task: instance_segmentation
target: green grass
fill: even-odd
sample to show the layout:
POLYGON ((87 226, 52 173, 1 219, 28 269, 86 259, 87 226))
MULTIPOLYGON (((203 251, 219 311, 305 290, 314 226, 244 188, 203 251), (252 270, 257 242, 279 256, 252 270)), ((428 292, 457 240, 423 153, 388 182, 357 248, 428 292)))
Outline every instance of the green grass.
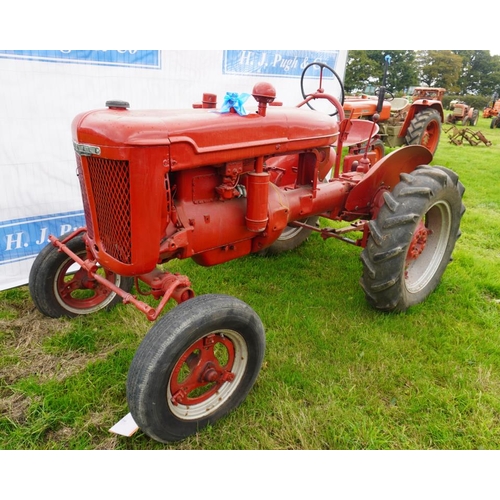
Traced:
POLYGON ((266 258, 254 255, 211 268, 198 267, 193 261, 172 262, 169 267, 190 277, 197 294, 224 293, 240 298, 252 306, 265 324, 267 341, 265 361, 257 382, 242 406, 211 427, 179 443, 164 445, 147 438, 141 431, 129 438, 109 434, 108 429, 128 412, 125 389, 128 368, 137 347, 151 325, 134 307, 121 305, 110 312, 72 320, 46 319, 34 309, 26 287, 0 292, 0 449, 463 449, 500 449, 500 230, 500 129, 489 130, 489 120, 480 119, 477 128, 493 143, 491 147, 450 144, 444 131, 433 163, 455 169, 466 188, 462 235, 440 285, 428 300, 403 314, 383 314, 370 309, 359 286, 361 249, 335 240, 324 241, 316 234, 294 252, 266 258))

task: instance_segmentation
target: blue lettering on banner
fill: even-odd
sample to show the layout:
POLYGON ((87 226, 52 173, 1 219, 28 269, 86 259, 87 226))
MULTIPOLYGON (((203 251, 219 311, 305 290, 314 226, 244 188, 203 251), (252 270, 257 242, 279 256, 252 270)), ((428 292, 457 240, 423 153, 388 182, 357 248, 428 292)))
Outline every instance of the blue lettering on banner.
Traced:
POLYGON ((143 68, 150 69, 161 69, 161 59, 160 55, 161 51, 155 50, 0 50, 0 58, 36 60, 37 61, 61 63, 81 63, 97 65, 143 68))
POLYGON ((84 215, 82 211, 75 211, 73 212, 61 213, 42 216, 38 216, 8 221, 0 221, 0 265, 24 260, 32 258, 38 254, 47 244, 49 235, 60 236, 65 233, 73 231, 85 225, 84 215))
MULTIPOLYGON (((305 67, 312 62, 320 62, 326 64, 334 70, 339 52, 340 51, 280 50, 226 50, 223 56, 223 74, 248 75, 262 75, 284 77, 300 77, 305 67)), ((314 72, 315 68, 313 66, 307 76, 313 77, 316 76, 314 72)), ((319 67, 317 72, 319 76, 319 67)), ((334 78, 331 74, 329 77, 334 78)))

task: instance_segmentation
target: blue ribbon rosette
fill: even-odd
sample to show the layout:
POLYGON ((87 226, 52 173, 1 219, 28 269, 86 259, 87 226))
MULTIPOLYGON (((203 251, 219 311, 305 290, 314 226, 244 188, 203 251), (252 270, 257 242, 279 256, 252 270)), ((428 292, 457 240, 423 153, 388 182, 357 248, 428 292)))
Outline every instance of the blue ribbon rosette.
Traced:
POLYGON ((247 111, 245 109, 243 105, 247 100, 250 95, 245 93, 240 94, 232 92, 227 92, 224 98, 224 101, 220 109, 220 113, 229 113, 232 107, 241 117, 247 115, 247 111))

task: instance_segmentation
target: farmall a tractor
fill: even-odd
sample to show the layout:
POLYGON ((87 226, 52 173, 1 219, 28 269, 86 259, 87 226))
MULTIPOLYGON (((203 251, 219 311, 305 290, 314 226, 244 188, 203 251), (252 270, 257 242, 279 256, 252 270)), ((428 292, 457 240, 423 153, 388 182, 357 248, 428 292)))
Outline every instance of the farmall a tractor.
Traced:
MULTIPOLYGON (((29 285, 33 301, 42 313, 51 317, 83 315, 110 308, 119 302, 133 305, 155 323, 143 339, 130 366, 127 383, 127 400, 132 417, 145 434, 162 443, 183 439, 222 417, 242 403, 254 384, 264 359, 265 339, 263 322, 249 305, 236 298, 221 294, 195 295, 188 277, 170 273, 161 265, 173 259, 191 259, 203 266, 212 266, 253 253, 278 252, 301 245, 313 230, 323 237, 347 241, 346 232, 359 236, 349 242, 362 247, 362 286, 368 302, 379 311, 402 311, 425 300, 437 285, 450 260, 459 233, 464 189, 456 174, 447 168, 429 165, 433 154, 421 145, 410 145, 372 162, 370 142, 379 130, 375 122, 345 118, 341 100, 323 91, 324 64, 315 65, 319 88, 294 107, 273 106, 276 91, 269 83, 257 83, 253 89, 254 107, 242 106, 242 97, 228 92, 220 109, 215 107, 214 96, 206 93, 203 106, 184 110, 135 110, 123 101, 108 102, 105 108, 79 114, 71 126, 87 226, 58 238, 53 236, 34 262, 29 285), (342 148, 364 143, 364 154, 355 161, 341 161, 342 148), (317 227, 318 217, 349 223, 340 229, 317 227), (332 114, 311 110, 308 105, 324 101, 332 105, 332 114), (155 309, 137 297, 146 291, 159 301, 155 309), (178 304, 160 317, 163 307, 171 298, 178 304)), ((335 287, 335 269, 328 270, 335 287)))

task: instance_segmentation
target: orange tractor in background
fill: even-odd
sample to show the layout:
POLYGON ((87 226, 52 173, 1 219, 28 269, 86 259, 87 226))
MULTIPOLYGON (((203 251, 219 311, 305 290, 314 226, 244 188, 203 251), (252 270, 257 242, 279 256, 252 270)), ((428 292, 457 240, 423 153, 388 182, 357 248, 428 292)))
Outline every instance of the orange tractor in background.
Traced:
POLYGON ((500 127, 500 99, 498 99, 498 94, 495 93, 492 100, 487 107, 484 108, 483 113, 483 118, 492 118, 490 125, 491 129, 500 127))
POLYGON ((352 119, 367 119, 377 121, 379 128, 378 140, 374 141, 372 148, 379 149, 385 146, 392 148, 407 145, 421 145, 426 147, 433 155, 438 147, 444 115, 442 99, 445 92, 444 88, 416 87, 411 99, 394 97, 386 88, 387 72, 390 62, 390 56, 386 56, 383 83, 373 96, 366 95, 356 96, 346 96, 343 105, 345 116, 352 119))

